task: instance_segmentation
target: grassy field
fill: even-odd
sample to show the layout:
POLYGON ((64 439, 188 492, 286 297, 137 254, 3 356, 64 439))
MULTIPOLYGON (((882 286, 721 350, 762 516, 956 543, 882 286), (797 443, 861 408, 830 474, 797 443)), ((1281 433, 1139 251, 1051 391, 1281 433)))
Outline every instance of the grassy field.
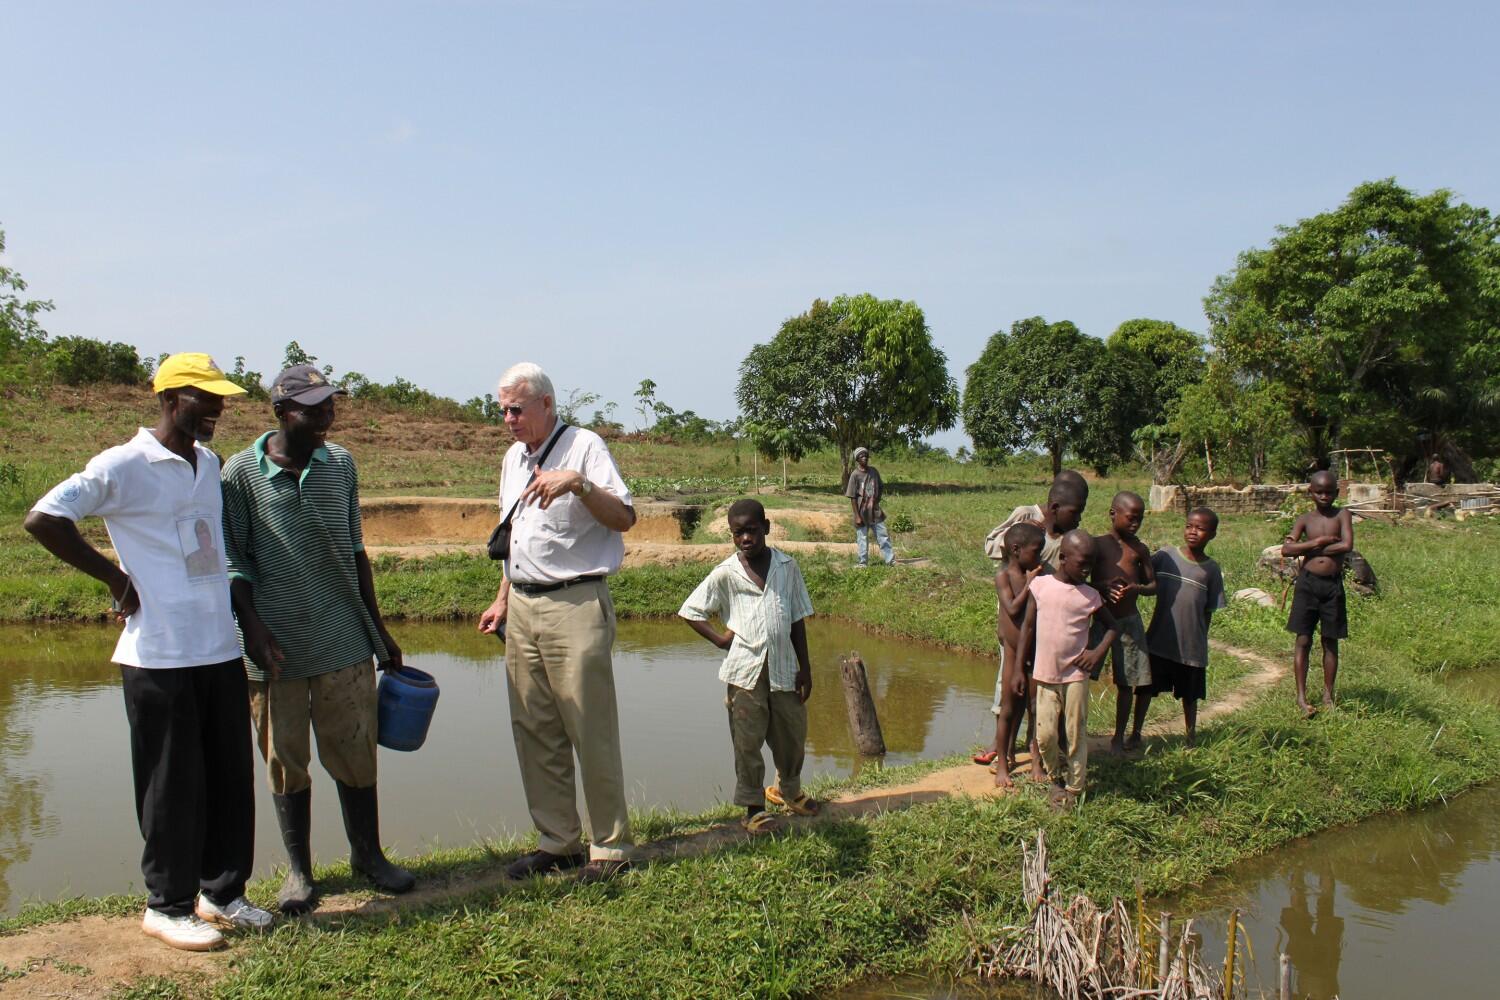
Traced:
MULTIPOLYGON (((868 975, 958 969, 969 949, 1020 916, 1017 844, 1040 827, 1048 831, 1058 889, 1096 895, 1171 892, 1293 838, 1376 813, 1430 804, 1500 774, 1500 712, 1446 690, 1437 673, 1500 665, 1500 643, 1493 626, 1500 524, 1359 525, 1356 542, 1382 578, 1379 598, 1350 597, 1351 641, 1345 644, 1340 709, 1306 724, 1296 717, 1289 688, 1268 692, 1231 717, 1205 726, 1197 751, 1167 739, 1136 761, 1091 760, 1089 798, 1076 813, 1057 817, 1032 795, 992 801, 950 801, 757 841, 706 857, 650 866, 604 888, 555 880, 394 916, 284 925, 262 940, 241 946, 228 976, 210 988, 217 996, 255 998, 310 996, 809 997, 868 975)), ((981 539, 1013 506, 1042 499, 1047 475, 1038 462, 995 469, 937 460, 876 457, 889 486, 888 510, 914 523, 896 538, 898 554, 924 563, 854 572, 845 559, 819 555, 801 560, 818 611, 893 634, 985 652, 993 647, 995 600, 981 539)), ((0 585, 5 617, 94 617, 103 612, 102 590, 57 566, 19 533, 19 518, 32 498, 104 444, 127 436, 144 414, 104 418, 95 399, 73 410, 6 405, 5 461, 19 470, 3 496, 0 585)), ((387 418, 350 407, 338 438, 356 451, 368 493, 490 494, 500 440, 473 438, 466 449, 382 448, 387 418)), ((392 614, 420 618, 473 617, 493 596, 497 573, 486 559, 448 556, 377 564, 382 603, 392 614)), ((614 449, 624 472, 643 492, 729 496, 743 490, 750 457, 718 449, 620 443, 614 449)), ((1254 567, 1256 555, 1286 531, 1286 519, 1227 517, 1212 548, 1230 588, 1281 588, 1254 567)), ((632 569, 611 581, 616 605, 625 615, 670 615, 704 571, 701 566, 632 569)), ((1216 618, 1215 637, 1279 658, 1290 652, 1282 612, 1240 602, 1216 618)), ((788 470, 794 490, 766 497, 769 507, 839 505, 837 459, 825 453, 788 470)), ((488 869, 521 847, 500 843, 421 859, 415 865, 430 878, 488 869)), ((699 816, 639 816, 644 839, 696 830, 730 816, 718 810, 699 816)), ((1099 531, 1113 490, 1145 486, 1127 475, 1094 483, 1084 526, 1099 531)), ((82 911, 132 912, 138 899, 77 903, 24 915, 10 927, 82 911)), ((1180 517, 1151 514, 1141 534, 1152 545, 1180 540, 1180 517)), ((232 409, 219 443, 227 450, 244 444, 261 424, 232 409)), ((178 995, 181 984, 140 983, 137 995, 178 995)), ((428 426, 424 432, 452 442, 462 428, 428 426)), ((866 783, 900 780, 910 771, 866 775, 866 783)))

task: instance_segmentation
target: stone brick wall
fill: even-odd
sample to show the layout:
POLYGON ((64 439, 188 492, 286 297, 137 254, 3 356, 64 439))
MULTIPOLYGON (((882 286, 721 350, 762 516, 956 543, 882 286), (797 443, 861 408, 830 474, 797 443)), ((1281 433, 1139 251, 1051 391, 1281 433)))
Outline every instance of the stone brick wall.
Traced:
POLYGON ((1153 512, 1173 512, 1185 515, 1190 508, 1207 505, 1220 515, 1270 512, 1278 510, 1289 494, 1306 491, 1306 484, 1289 485, 1253 485, 1240 488, 1229 486, 1198 486, 1152 485, 1150 507, 1153 512))

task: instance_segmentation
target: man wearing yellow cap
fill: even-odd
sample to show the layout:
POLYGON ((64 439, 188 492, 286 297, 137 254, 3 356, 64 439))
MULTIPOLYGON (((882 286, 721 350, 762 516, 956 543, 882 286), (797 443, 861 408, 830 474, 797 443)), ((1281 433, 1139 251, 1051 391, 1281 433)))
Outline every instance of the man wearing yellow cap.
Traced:
POLYGON ((248 903, 243 895, 253 858, 253 771, 247 686, 233 619, 223 541, 219 460, 203 443, 211 440, 226 397, 242 393, 206 354, 176 354, 163 361, 152 383, 161 405, 155 428, 142 428, 130 442, 106 450, 39 500, 25 520, 25 527, 50 553, 107 585, 123 629, 112 660, 120 665, 128 720, 138 820, 145 843, 141 868, 149 897, 142 930, 174 947, 207 951, 225 944, 219 929, 264 929, 272 915, 248 903), (83 538, 76 523, 87 516, 103 517, 119 560, 118 567, 83 538), (216 565, 205 565, 204 551, 216 554, 216 565))

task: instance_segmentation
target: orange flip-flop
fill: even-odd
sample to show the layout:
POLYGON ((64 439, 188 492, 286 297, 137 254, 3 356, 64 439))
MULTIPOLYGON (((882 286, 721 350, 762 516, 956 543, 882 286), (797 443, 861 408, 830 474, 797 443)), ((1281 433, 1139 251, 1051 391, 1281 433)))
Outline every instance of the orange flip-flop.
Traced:
POLYGON ((769 786, 764 789, 768 801, 776 805, 781 806, 793 814, 801 816, 813 816, 818 814, 822 804, 814 800, 804 793, 800 793, 796 798, 788 800, 784 798, 778 786, 769 786))

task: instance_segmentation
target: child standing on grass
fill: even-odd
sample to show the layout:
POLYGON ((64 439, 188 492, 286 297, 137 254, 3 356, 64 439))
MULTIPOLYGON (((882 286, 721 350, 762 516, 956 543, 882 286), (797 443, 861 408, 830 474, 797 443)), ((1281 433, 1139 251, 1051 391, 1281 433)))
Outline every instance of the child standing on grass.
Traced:
POLYGON ((1087 532, 1076 529, 1063 536, 1054 574, 1035 577, 1028 586, 1034 601, 1029 605, 1020 641, 1022 645, 1035 635, 1034 679, 1036 687, 1037 739, 1046 770, 1053 783, 1051 802, 1057 808, 1068 808, 1085 789, 1088 749, 1086 728, 1090 677, 1102 661, 1118 633, 1116 623, 1097 590, 1085 583, 1095 557, 1095 541, 1087 532), (1099 644, 1089 649, 1091 618, 1104 626, 1099 644), (1060 728, 1067 745, 1065 754, 1059 744, 1060 728))
POLYGON ((1197 507, 1187 514, 1182 550, 1166 545, 1151 557, 1157 583, 1157 600, 1147 638, 1154 684, 1139 695, 1132 738, 1138 745, 1144 717, 1153 694, 1173 694, 1183 705, 1187 746, 1196 746, 1197 703, 1206 697, 1206 667, 1208 660, 1208 634, 1213 612, 1226 606, 1222 574, 1217 563, 1205 553, 1207 545, 1216 536, 1219 518, 1211 508, 1197 507))
POLYGON ((1309 478, 1309 490, 1316 509, 1298 518, 1282 549, 1283 557, 1301 557, 1303 561, 1295 583, 1293 601, 1286 629, 1296 636, 1294 664, 1297 704, 1306 719, 1315 714, 1306 697, 1306 681, 1313 630, 1320 630, 1324 687, 1322 703, 1325 710, 1334 706, 1334 687, 1338 665, 1338 641, 1347 637, 1347 612, 1343 581, 1344 558, 1353 549, 1353 525, 1351 511, 1333 506, 1339 491, 1337 478, 1330 470, 1317 471, 1309 478))
MULTIPOLYGON (((1045 504, 1017 507, 1002 525, 990 533, 985 542, 986 553, 1000 563, 1000 571, 1004 571, 1009 555, 1005 543, 1010 528, 1020 523, 1032 523, 1040 526, 1043 532, 1041 555, 1042 573, 1050 574, 1064 534, 1078 527, 1087 502, 1089 489, 1086 480, 1074 470, 1064 470, 1053 479, 1045 504)), ((991 713, 1001 715, 1005 676, 1004 647, 1002 642, 1000 668, 997 675, 991 713)), ((971 758, 977 765, 992 765, 1004 749, 997 743, 971 758)))
POLYGON ((742 825, 753 834, 772 830, 776 819, 766 808, 767 800, 797 815, 816 815, 821 805, 800 790, 808 725, 805 703, 813 690, 804 621, 814 611, 798 565, 789 555, 765 545, 770 523, 760 502, 743 498, 729 507, 728 522, 737 552, 716 566, 685 601, 678 613, 699 634, 727 653, 718 677, 727 684, 726 700, 736 772, 734 803, 747 809, 742 825), (778 773, 776 785, 763 786, 765 767, 761 749, 768 744, 778 773), (707 620, 717 614, 726 629, 720 634, 707 620))
POLYGON ((1155 596, 1157 588, 1150 552, 1137 536, 1143 521, 1145 505, 1139 494, 1122 490, 1113 497, 1109 511, 1110 532, 1096 537, 1096 553, 1092 573, 1092 583, 1105 597, 1106 605, 1118 624, 1119 634, 1113 645, 1113 679, 1116 695, 1115 729, 1110 745, 1110 753, 1114 756, 1139 747, 1141 726, 1149 700, 1152 675, 1146 633, 1137 606, 1137 596, 1155 596), (1135 730, 1128 740, 1125 733, 1134 705, 1136 718, 1135 730))
POLYGON ((1041 769, 1035 731, 1036 727, 1035 712, 1030 709, 1030 648, 1021 646, 1021 634, 1031 600, 1029 585, 1043 570, 1042 551, 1046 536, 1039 525, 1023 521, 1012 525, 1005 534, 1005 542, 1009 558, 996 575, 995 583, 998 603, 998 635, 1002 657, 1002 689, 1001 711, 996 717, 995 746, 1002 750, 995 764, 995 786, 1013 788, 1010 772, 1015 768, 1014 743, 1023 713, 1029 720, 1027 742, 1030 753, 1032 777, 1040 781, 1044 775, 1041 769))

